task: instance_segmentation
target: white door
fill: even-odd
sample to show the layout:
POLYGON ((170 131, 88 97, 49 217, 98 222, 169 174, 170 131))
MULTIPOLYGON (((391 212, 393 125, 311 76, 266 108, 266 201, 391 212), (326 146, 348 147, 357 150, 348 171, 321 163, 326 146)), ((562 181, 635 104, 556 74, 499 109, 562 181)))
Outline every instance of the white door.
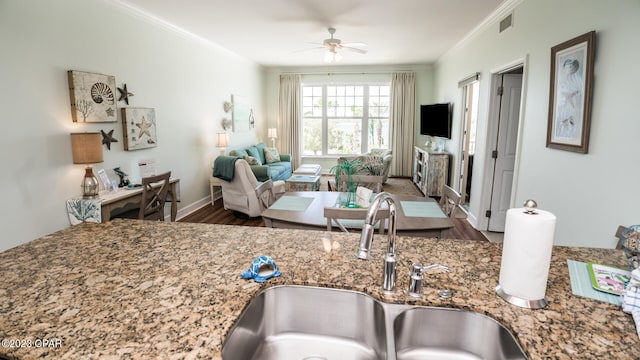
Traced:
POLYGON ((490 214, 488 225, 488 231, 504 232, 507 211, 510 207, 517 141, 522 85, 522 74, 502 74, 502 93, 500 105, 500 110, 498 130, 498 134, 493 182, 491 197, 490 214))

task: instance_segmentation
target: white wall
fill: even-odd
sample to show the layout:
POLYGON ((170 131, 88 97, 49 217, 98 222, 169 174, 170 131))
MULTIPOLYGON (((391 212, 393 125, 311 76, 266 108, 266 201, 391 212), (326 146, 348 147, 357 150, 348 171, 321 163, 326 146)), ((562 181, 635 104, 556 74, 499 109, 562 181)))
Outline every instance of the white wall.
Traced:
MULTIPOLYGON (((355 83, 360 82, 370 82, 391 81, 391 72, 414 71, 416 75, 416 104, 425 104, 433 102, 433 66, 425 64, 418 65, 376 66, 349 66, 331 65, 324 67, 305 67, 267 68, 266 83, 266 110, 269 127, 277 126, 278 117, 279 81, 280 74, 287 73, 301 73, 303 82, 319 83, 330 81, 355 83)), ((303 158, 303 163, 311 163, 320 164, 323 168, 323 172, 328 172, 336 163, 336 157, 326 156, 308 156, 303 158)), ((423 145, 427 137, 419 135, 419 114, 416 108, 416 129, 415 144, 423 145)))
MULTIPOLYGON (((142 16, 113 2, 94 0, 67 0, 47 1, 25 0, 0 0, 0 85, 0 105, 3 129, 0 147, 2 170, 0 177, 0 196, 4 203, 0 215, 1 238, 0 251, 69 226, 64 200, 82 194, 79 186, 85 166, 72 164, 69 132, 113 130, 118 143, 113 143, 110 152, 104 146, 104 163, 94 165, 94 169, 104 168, 111 177, 117 178, 111 170, 117 166, 136 177, 136 159, 156 158, 158 171, 171 170, 173 176, 181 179, 181 208, 205 200, 209 195, 208 181, 213 159, 219 152, 215 145, 215 133, 222 131, 223 101, 231 101, 231 93, 246 96, 255 113, 256 128, 244 133, 230 133, 231 146, 256 143, 264 126, 264 72, 258 65, 211 44, 142 16), (114 75, 119 88, 125 83, 134 96, 130 98, 130 107, 152 107, 156 110, 158 147, 130 152, 123 151, 122 123, 76 124, 72 122, 66 70, 78 70, 114 75)), ((118 102, 118 107, 126 107, 125 102, 118 102)))
MULTIPOLYGON (((640 126, 638 119, 637 85, 640 81, 640 72, 636 69, 640 61, 640 49, 637 45, 640 32, 640 3, 636 0, 601 1, 597 0, 525 0, 514 9, 514 27, 499 35, 497 23, 491 26, 439 60, 436 69, 436 101, 454 101, 459 109, 461 97, 457 82, 473 72, 481 72, 478 135, 479 144, 474 166, 471 208, 474 218, 484 214, 478 203, 483 162, 486 141, 489 81, 491 72, 518 59, 527 58, 525 97, 520 144, 519 171, 511 204, 518 207, 528 198, 536 199, 540 208, 553 212, 558 217, 555 244, 594 247, 614 247, 616 242, 613 235, 618 225, 628 225, 640 223, 638 207, 640 200, 637 185, 640 175, 638 137, 640 126), (589 151, 586 155, 546 148, 551 47, 592 30, 597 31, 593 100, 589 151)), ((457 111, 454 123, 454 135, 459 133, 461 120, 457 111)), ((449 143, 449 151, 458 151, 459 138, 449 143)))

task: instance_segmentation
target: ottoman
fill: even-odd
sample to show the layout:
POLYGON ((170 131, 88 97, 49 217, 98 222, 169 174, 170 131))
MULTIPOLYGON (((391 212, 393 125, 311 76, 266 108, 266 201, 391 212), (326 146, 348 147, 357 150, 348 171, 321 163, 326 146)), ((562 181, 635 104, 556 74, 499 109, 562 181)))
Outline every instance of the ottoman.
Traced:
POLYGON ((303 175, 295 174, 285 181, 286 187, 286 192, 297 191, 318 191, 320 186, 320 176, 316 175, 303 175))
POLYGON ((317 164, 302 164, 301 166, 296 169, 293 173, 293 174, 300 175, 315 176, 320 175, 321 170, 321 166, 317 164))

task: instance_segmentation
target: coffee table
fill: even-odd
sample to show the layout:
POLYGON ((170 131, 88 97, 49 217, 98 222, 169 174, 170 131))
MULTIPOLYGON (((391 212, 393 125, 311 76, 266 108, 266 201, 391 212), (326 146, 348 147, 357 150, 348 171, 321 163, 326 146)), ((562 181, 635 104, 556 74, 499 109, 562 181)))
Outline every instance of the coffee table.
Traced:
MULTIPOLYGON (((337 192, 315 191, 305 191, 301 192, 287 192, 266 210, 261 213, 267 227, 278 228, 288 228, 322 230, 326 230, 327 223, 324 214, 324 207, 335 206, 341 193, 337 192)), ((443 213, 434 199, 426 197, 419 197, 404 195, 391 195, 397 207, 396 216, 396 235, 430 237, 444 237, 449 229, 454 227, 454 222, 443 213)), ((362 228, 362 223, 350 222, 349 228, 357 230, 362 228)))

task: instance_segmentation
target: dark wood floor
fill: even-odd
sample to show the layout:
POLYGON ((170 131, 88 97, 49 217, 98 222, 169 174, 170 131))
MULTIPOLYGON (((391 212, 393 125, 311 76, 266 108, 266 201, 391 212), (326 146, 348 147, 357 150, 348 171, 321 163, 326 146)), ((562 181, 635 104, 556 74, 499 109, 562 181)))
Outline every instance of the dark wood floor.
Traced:
MULTIPOLYGON (((243 214, 238 214, 232 211, 223 209, 222 199, 215 201, 215 206, 209 205, 181 219, 180 222, 237 225, 247 226, 264 227, 264 222, 261 217, 252 218, 248 218, 243 214)), ((464 219, 457 218, 455 221, 455 226, 453 230, 449 231, 449 237, 457 239, 488 241, 480 232, 476 230, 464 219)))

